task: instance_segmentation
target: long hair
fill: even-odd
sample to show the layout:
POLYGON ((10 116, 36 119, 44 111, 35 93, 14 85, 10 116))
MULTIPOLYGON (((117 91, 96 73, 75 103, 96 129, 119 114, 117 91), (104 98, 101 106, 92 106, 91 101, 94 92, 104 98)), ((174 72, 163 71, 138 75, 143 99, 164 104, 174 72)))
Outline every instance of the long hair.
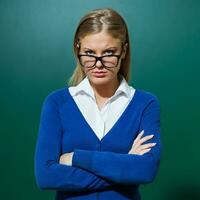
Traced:
POLYGON ((111 35, 112 37, 117 38, 121 40, 123 45, 127 44, 126 53, 124 58, 122 59, 120 69, 118 73, 122 75, 123 75, 127 82, 129 82, 130 76, 130 42, 128 30, 126 23, 120 14, 113 10, 114 9, 107 8, 105 9, 96 9, 91 11, 84 16, 82 18, 79 23, 75 33, 74 39, 73 46, 74 53, 77 64, 77 65, 73 73, 68 82, 69 87, 70 86, 75 86, 79 84, 86 76, 86 75, 82 67, 79 62, 78 58, 79 48, 79 44, 80 38, 82 38, 86 36, 86 35, 100 33, 102 30, 111 35))

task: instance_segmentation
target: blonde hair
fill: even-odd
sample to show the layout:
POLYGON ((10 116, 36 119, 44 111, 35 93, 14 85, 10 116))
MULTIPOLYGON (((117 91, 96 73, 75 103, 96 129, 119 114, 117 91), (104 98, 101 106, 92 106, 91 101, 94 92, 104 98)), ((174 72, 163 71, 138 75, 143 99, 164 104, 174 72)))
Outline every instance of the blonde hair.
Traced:
POLYGON ((123 45, 127 43, 126 53, 124 58, 122 59, 119 74, 123 75, 127 82, 129 82, 130 76, 130 42, 127 25, 123 18, 115 11, 113 9, 107 8, 105 9, 96 9, 91 11, 84 16, 83 17, 80 21, 76 30, 74 38, 73 46, 74 54, 76 59, 77 65, 73 73, 68 82, 69 87, 70 86, 75 86, 79 84, 86 76, 85 72, 80 64, 78 59, 79 45, 80 38, 82 38, 87 35, 101 32, 103 30, 105 31, 113 37, 121 40, 123 45))

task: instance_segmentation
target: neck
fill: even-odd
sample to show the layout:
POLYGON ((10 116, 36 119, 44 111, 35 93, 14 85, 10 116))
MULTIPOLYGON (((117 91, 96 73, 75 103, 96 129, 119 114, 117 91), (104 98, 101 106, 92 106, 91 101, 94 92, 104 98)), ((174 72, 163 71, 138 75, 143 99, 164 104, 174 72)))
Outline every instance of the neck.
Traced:
POLYGON ((115 92, 119 86, 120 82, 120 80, 117 76, 117 78, 109 83, 98 85, 91 84, 92 88, 93 88, 94 92, 96 98, 108 98, 114 95, 115 92))

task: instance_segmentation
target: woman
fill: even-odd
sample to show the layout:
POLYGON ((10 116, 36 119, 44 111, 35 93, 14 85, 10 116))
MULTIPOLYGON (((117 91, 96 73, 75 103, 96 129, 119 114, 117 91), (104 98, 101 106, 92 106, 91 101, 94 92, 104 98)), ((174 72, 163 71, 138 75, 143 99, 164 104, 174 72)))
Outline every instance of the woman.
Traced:
POLYGON ((160 130, 160 109, 159 102, 156 96, 148 92, 134 88, 128 85, 130 74, 130 43, 127 25, 121 16, 115 11, 111 9, 98 9, 90 12, 81 19, 74 37, 74 51, 77 62, 77 66, 69 82, 70 87, 58 89, 47 96, 43 104, 38 137, 35 155, 35 170, 36 180, 39 188, 56 190, 56 199, 59 200, 71 199, 75 200, 92 200, 96 199, 109 200, 111 199, 120 200, 130 199, 137 200, 141 199, 139 192, 139 184, 149 183, 153 181, 157 172, 160 160, 161 153, 160 130))

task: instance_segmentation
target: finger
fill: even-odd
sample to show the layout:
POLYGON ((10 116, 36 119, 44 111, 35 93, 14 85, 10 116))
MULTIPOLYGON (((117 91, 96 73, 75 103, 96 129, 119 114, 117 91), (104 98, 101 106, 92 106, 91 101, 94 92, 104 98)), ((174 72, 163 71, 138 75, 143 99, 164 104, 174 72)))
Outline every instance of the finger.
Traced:
POLYGON ((154 137, 153 133, 152 135, 144 136, 146 137, 141 138, 138 142, 140 145, 149 140, 153 138, 154 137))
POLYGON ((140 149, 135 150, 131 150, 127 153, 129 154, 142 155, 150 151, 152 149, 150 148, 146 148, 148 149, 144 149, 140 150, 140 149))
POLYGON ((138 145, 140 144, 135 145, 133 149, 132 150, 136 152, 139 152, 146 149, 154 147, 156 144, 157 143, 147 143, 149 144, 140 145, 142 144, 138 145))
POLYGON ((150 151, 152 149, 150 148, 143 150, 139 152, 139 155, 142 155, 150 151))
POLYGON ((144 130, 142 130, 138 135, 134 141, 134 144, 138 142, 138 139, 139 141, 144 133, 144 130))
POLYGON ((155 135, 150 135, 143 137, 143 138, 138 140, 137 143, 136 143, 131 147, 136 149, 145 142, 153 137, 155 135))
POLYGON ((140 148, 142 150, 147 149, 156 145, 156 143, 147 143, 149 144, 140 145, 139 149, 140 148))

